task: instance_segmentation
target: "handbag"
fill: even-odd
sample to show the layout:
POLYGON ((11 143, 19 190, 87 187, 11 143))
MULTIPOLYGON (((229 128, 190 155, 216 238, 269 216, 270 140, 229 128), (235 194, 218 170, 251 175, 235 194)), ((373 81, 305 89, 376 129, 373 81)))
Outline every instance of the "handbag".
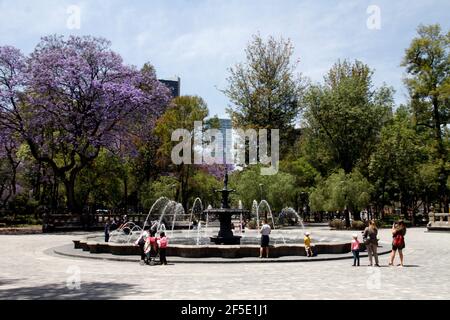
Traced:
POLYGON ((404 246, 404 239, 403 235, 399 234, 395 236, 393 242, 393 246, 398 247, 396 248, 400 248, 404 246))
POLYGON ((368 230, 366 229, 363 234, 363 242, 367 247, 371 242, 371 241, 368 230))
POLYGON ((367 237, 363 237, 363 242, 366 246, 370 244, 370 239, 367 237))

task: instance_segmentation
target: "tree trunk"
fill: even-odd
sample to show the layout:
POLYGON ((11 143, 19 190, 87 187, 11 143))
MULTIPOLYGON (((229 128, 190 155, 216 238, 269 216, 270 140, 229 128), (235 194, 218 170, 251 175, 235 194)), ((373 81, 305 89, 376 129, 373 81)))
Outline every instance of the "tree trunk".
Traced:
POLYGON ((344 211, 345 218, 346 228, 349 229, 351 225, 350 224, 350 212, 347 207, 346 207, 344 211))
POLYGON ((185 211, 187 212, 188 208, 187 209, 188 203, 188 194, 189 176, 189 166, 187 166, 186 170, 185 175, 183 175, 182 183, 181 196, 181 203, 185 211))
POLYGON ((60 177, 63 181, 66 190, 67 204, 68 209, 70 214, 81 214, 82 212, 82 208, 80 208, 75 196, 75 186, 76 178, 78 174, 84 166, 83 167, 79 166, 75 168, 73 168, 70 172, 68 180, 64 173, 64 177, 60 177))
POLYGON ((125 175, 123 180, 124 186, 124 206, 125 214, 127 214, 128 210, 128 206, 127 202, 128 196, 128 180, 126 175, 125 175))
POLYGON ((54 185, 52 199, 52 207, 51 211, 52 213, 56 213, 57 212, 58 204, 58 188, 59 182, 57 177, 55 175, 54 178, 54 185))
POLYGON ((69 213, 74 214, 76 214, 81 213, 76 203, 75 196, 75 188, 74 181, 65 179, 64 179, 63 183, 64 183, 66 193, 67 201, 67 206, 69 213))

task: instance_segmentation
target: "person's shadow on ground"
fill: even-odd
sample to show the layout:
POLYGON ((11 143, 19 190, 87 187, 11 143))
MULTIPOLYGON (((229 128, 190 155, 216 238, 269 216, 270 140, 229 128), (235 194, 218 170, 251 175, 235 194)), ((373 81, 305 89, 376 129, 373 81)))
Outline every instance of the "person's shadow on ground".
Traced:
POLYGON ((48 284, 39 286, 27 287, 20 287, 8 289, 3 289, 2 286, 7 285, 11 285, 17 281, 19 286, 21 281, 17 280, 0 280, 0 300, 16 300, 20 299, 31 300, 87 300, 94 299, 98 300, 109 299, 117 299, 121 297, 124 291, 132 289, 134 285, 119 283, 85 282, 81 282, 80 289, 72 289, 67 287, 66 283, 62 283, 48 284))

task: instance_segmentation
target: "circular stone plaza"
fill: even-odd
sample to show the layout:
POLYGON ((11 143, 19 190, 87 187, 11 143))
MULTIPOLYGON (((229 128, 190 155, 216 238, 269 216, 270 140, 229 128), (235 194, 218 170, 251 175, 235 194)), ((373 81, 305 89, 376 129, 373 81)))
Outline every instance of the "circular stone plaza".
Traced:
MULTIPOLYGON (((405 267, 388 267, 391 238, 390 229, 381 229, 379 233, 380 243, 380 268, 368 267, 367 252, 362 252, 361 267, 352 267, 351 253, 337 254, 320 254, 314 257, 292 256, 265 259, 251 258, 204 258, 168 257, 168 266, 159 265, 147 266, 139 263, 139 256, 119 256, 106 253, 93 254, 79 249, 74 249, 73 240, 82 240, 93 233, 78 232, 49 234, 9 235, 0 235, 1 268, 0 273, 0 299, 169 299, 173 300, 186 299, 202 300, 215 298, 248 300, 267 299, 448 299, 450 295, 450 247, 450 233, 438 232, 428 232, 426 228, 409 228, 406 236, 405 267)), ((324 224, 304 227, 312 234, 313 240, 320 237, 334 239, 351 238, 354 231, 333 231, 324 224)))

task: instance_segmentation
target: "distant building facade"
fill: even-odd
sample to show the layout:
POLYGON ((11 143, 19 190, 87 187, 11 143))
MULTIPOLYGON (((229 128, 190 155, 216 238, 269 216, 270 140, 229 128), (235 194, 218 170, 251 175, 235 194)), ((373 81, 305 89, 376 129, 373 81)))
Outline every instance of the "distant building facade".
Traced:
POLYGON ((181 80, 178 76, 177 80, 168 80, 160 79, 159 81, 165 85, 171 92, 172 98, 175 98, 180 96, 181 90, 181 80))
POLYGON ((222 135, 222 141, 219 141, 223 147, 223 162, 226 163, 226 160, 227 150, 232 148, 232 131, 231 133, 232 127, 232 123, 231 119, 219 119, 220 126, 219 130, 221 131, 222 135))
MULTIPOLYGON (((226 156, 227 150, 232 148, 232 123, 230 119, 220 119, 219 117, 219 126, 217 129, 220 133, 220 137, 214 137, 218 140, 214 140, 215 143, 222 148, 222 153, 221 157, 222 161, 221 164, 225 164, 226 162, 226 156), (229 132, 226 131, 229 130, 229 132)), ((204 123, 204 130, 211 129, 211 128, 209 123, 204 123)), ((215 150, 211 150, 211 155, 214 157, 221 156, 215 154, 215 150)))

